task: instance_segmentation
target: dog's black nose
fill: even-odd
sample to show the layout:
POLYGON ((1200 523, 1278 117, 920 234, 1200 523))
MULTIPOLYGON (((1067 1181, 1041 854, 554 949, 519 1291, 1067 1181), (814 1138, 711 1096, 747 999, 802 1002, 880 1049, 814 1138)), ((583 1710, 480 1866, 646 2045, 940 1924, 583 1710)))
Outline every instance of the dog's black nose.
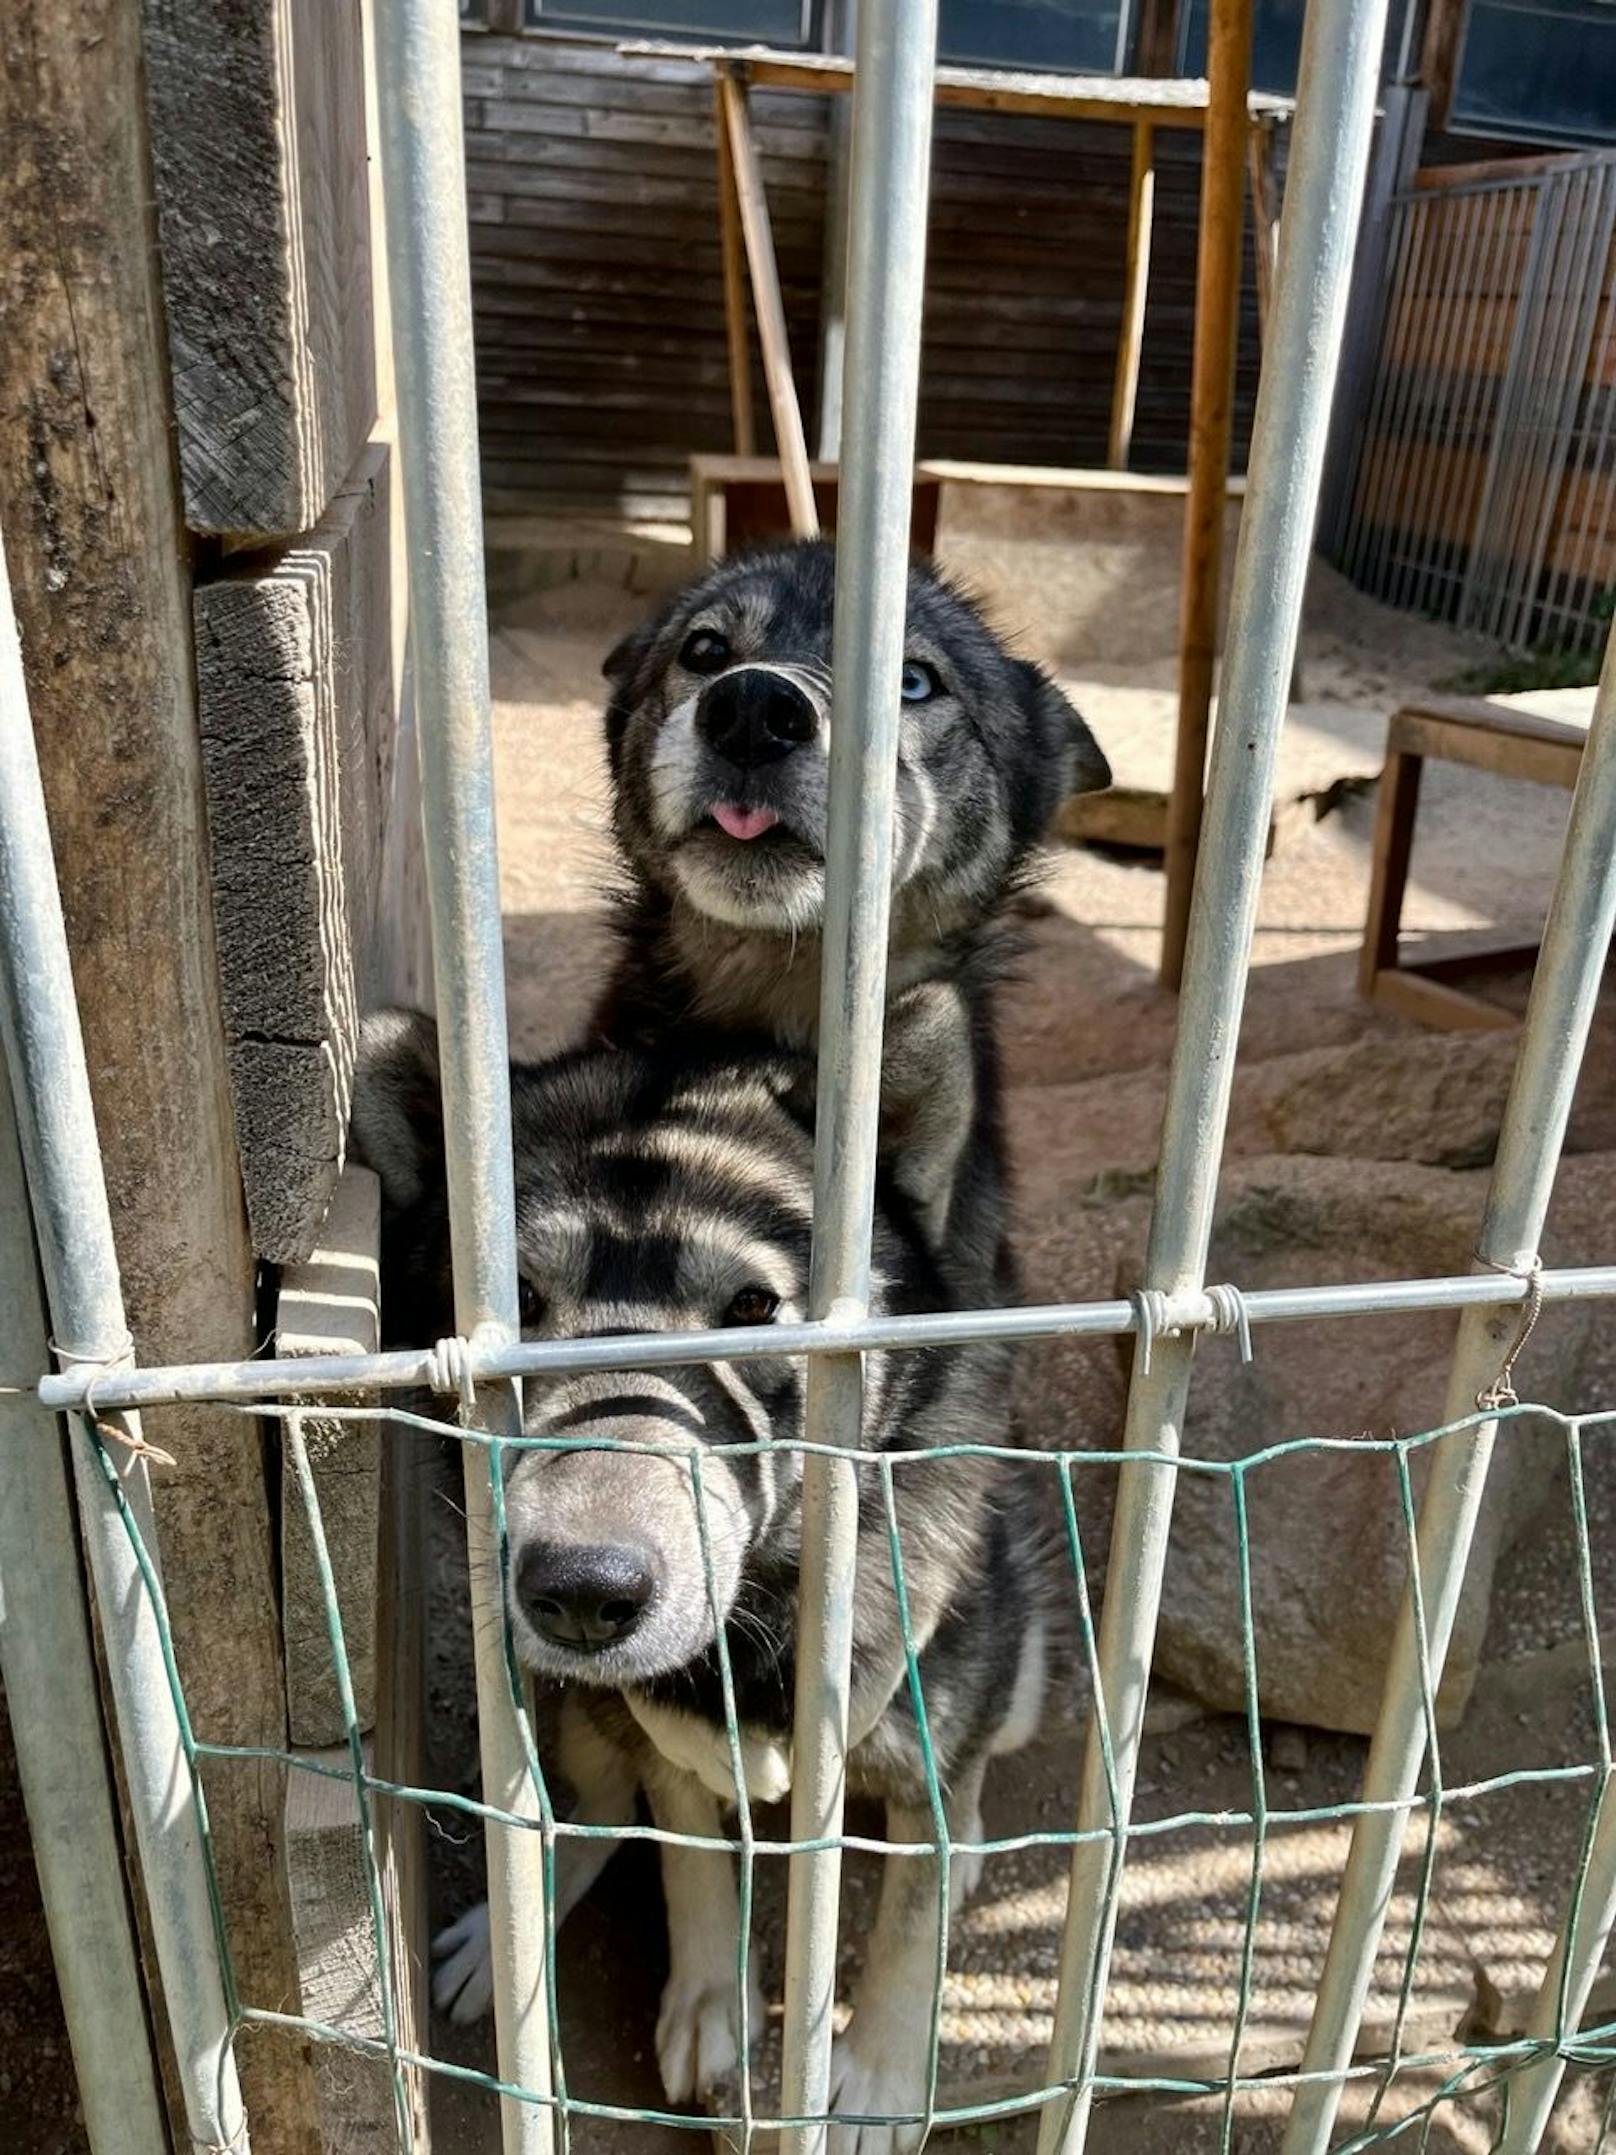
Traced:
POLYGON ((744 771, 779 759, 814 737, 818 717, 808 696, 785 676, 764 667, 740 667, 720 676, 703 691, 697 707, 697 729, 716 752, 744 771))
POLYGON ((653 1598, 656 1582, 650 1558, 644 1550, 624 1545, 581 1545, 543 1541, 529 1544, 519 1558, 516 1576, 517 1593, 523 1611, 543 1636, 574 1651, 589 1652, 622 1640, 637 1627, 653 1598))

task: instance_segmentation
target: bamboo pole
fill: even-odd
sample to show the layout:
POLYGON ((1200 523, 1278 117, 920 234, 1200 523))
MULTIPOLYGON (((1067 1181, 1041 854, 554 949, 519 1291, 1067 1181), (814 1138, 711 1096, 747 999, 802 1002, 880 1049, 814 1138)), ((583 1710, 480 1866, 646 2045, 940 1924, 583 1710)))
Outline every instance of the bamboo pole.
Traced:
POLYGON ((816 536, 819 530, 801 411, 792 374, 783 302, 765 194, 743 88, 730 72, 720 71, 717 78, 718 97, 728 142, 771 409, 793 533, 798 539, 816 536))
POLYGON ((1203 159, 1187 500, 1181 609, 1178 736, 1167 823, 1166 896, 1160 978, 1173 991, 1180 985, 1201 822, 1216 645, 1222 530, 1226 504, 1240 289, 1253 0, 1212 0, 1209 61, 1210 88, 1203 159))
POLYGON ((715 76, 717 172, 729 380, 735 453, 744 457, 756 454, 750 348, 746 311, 745 265, 739 203, 725 107, 722 76, 715 76))
POLYGON ((1108 468, 1121 471, 1128 468, 1137 396, 1148 292, 1155 184, 1153 124, 1143 120, 1134 126, 1124 293, 1108 445, 1108 468))

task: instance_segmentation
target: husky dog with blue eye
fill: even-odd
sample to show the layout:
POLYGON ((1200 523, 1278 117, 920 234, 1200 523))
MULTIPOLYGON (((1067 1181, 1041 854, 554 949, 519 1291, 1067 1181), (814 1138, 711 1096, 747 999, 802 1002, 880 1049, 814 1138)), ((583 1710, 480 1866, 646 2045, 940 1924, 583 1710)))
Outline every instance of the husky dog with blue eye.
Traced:
MULTIPOLYGON (((811 1051, 817 1035, 828 797, 834 549, 817 540, 720 564, 680 593, 609 655, 606 726, 615 831, 627 878, 618 917, 622 957, 598 1024, 606 1041, 654 1049, 701 1026, 811 1051)), ((1014 1277, 1004 1240, 1005 1204, 993 998, 1015 952, 1009 917, 1056 810, 1068 794, 1110 784, 1108 764, 1079 714, 1038 666, 1010 654, 967 599, 920 562, 910 568, 893 845, 893 892, 882 1094, 885 1132, 909 1177, 906 1190, 960 1290, 971 1300, 1005 1299, 1014 1277)))
MULTIPOLYGON (((658 1826, 685 1836, 719 1838, 738 1797, 724 1712, 723 1641, 738 1718, 738 1755, 749 1801, 778 1801, 791 1787, 805 1368, 801 1359, 763 1352, 713 1364, 528 1380, 524 1429, 562 1448, 522 1450, 507 1482, 509 1621, 521 1661, 562 1686, 561 1756, 580 1824, 628 1825, 643 1794, 658 1826)), ((783 1052, 714 1053, 700 1043, 681 1053, 590 1050, 512 1072, 518 1242, 526 1337, 568 1339, 734 1326, 759 1336, 806 1313, 813 1194, 812 1063, 783 1052)), ((904 1580, 929 1736, 951 1840, 976 1841, 987 1761, 1029 1740, 1044 1702, 1060 1598, 1037 1467, 1009 1452, 892 1463, 904 1580)), ((1006 1402, 991 1349, 968 1347, 869 1354, 865 1359, 858 1551, 854 1580, 849 1785, 884 1800, 892 1841, 931 1841, 928 1773, 909 1689, 878 1456, 1006 1444, 1006 1402)), ((355 1149, 382 1177, 384 1301, 396 1328, 430 1339, 449 1325, 443 1137, 433 1027, 394 1012, 367 1021, 356 1087, 355 1149)), ((833 2105, 845 2114, 905 2116, 923 2110, 938 1908, 932 1860, 891 1858, 852 2020, 834 2055, 833 2105)), ((739 2065, 737 1889, 729 1856, 671 1843, 662 1847, 671 1962, 656 2044, 668 2100, 683 2103, 723 2082, 739 2065)), ((874 1214, 871 1309, 882 1316, 950 1307, 951 1292, 908 1197, 883 1174, 874 1214)), ((492 1999, 486 1910, 474 1910, 440 1940, 435 1997, 457 2020, 478 2017, 492 1999)), ((558 1848, 558 1920, 591 1884, 615 1843, 564 1836, 558 1848)), ((832 2131, 833 2155, 904 2155, 919 2145, 919 2126, 845 2126, 832 2131)), ((980 1862, 965 1852, 949 1867, 954 1906, 973 1884, 980 1862)))

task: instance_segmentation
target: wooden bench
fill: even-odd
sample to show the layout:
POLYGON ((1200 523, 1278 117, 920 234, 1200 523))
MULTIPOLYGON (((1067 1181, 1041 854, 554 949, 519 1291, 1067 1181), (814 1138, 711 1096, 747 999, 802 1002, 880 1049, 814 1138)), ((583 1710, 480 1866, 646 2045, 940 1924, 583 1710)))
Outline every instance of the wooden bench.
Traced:
POLYGON ((1512 1012, 1452 985, 1453 977, 1478 970, 1512 968, 1535 961, 1536 945, 1502 944, 1479 946, 1467 936, 1464 951, 1409 959, 1401 948, 1401 915, 1409 871, 1424 760, 1435 758, 1510 778, 1571 789, 1575 786, 1592 710, 1592 690, 1492 699, 1431 699, 1400 708, 1390 721, 1372 850, 1371 890, 1359 975, 1359 991, 1370 1000, 1421 1023, 1446 1029, 1512 1029, 1517 1021, 1512 1012))

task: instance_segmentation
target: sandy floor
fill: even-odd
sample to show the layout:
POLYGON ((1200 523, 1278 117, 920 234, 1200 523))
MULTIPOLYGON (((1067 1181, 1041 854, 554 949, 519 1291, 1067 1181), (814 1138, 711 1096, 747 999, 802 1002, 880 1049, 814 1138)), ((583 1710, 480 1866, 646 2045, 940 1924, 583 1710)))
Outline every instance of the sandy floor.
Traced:
MULTIPOLYGON (((605 861, 598 727, 600 654, 646 602, 628 565, 541 593, 505 610, 494 649, 513 1044, 533 1054, 571 1038, 593 994, 603 945, 596 898, 605 861)), ((1164 1700, 1141 1768, 1140 1815, 1212 1817, 1140 1844, 1126 1876, 1106 2034, 1114 2070, 1192 2079, 1227 2074, 1252 1871, 1252 1758, 1245 1725, 1164 1700)), ((1176 1009, 1154 984, 1162 880, 1153 869, 1073 850, 1056 858, 1007 1026, 1011 1077, 1104 1177, 1150 1166, 1176 1009)), ((1171 554, 1123 536, 1098 561, 1074 558, 1061 530, 1030 554, 1006 545, 989 521, 943 550, 1025 648, 1055 665, 1129 782, 1152 783, 1170 767, 1176 598, 1171 554), (1120 573, 1127 605, 1095 610, 1120 573), (1017 593, 1040 591, 1037 618, 1017 593)), ((1445 1807, 1437 1834, 1437 1871, 1402 2048, 1445 2048, 1467 2011, 1492 2031, 1511 2029, 1550 1944, 1585 1815, 1586 1781, 1513 1789, 1445 1807)), ((1347 786, 1345 804, 1316 823, 1303 817, 1267 869, 1241 1059, 1242 1082, 1272 1058, 1403 1029, 1356 998, 1353 974, 1365 903, 1372 794, 1347 786)), ((1449 1787, 1507 1769, 1588 1762, 1593 1736, 1564 1494, 1499 1582, 1485 1670, 1470 1717, 1442 1751, 1449 1787)), ((957 1932, 945 1994, 941 2078, 949 2099, 985 2101, 1035 2086, 1053 2006, 1065 1862, 1048 1849, 997 1856, 957 1932)), ((1334 1901, 1345 1830, 1284 1817, 1351 1798, 1363 1772, 1361 1740, 1313 1735, 1271 1763, 1263 1889, 1240 2071, 1259 2076, 1295 2067, 1334 1901)), ((1299 800, 1377 771, 1387 714, 1406 693, 1439 684, 1470 656, 1449 633, 1375 607, 1321 569, 1309 599, 1301 701, 1286 732, 1280 794, 1299 800)), ((1563 829, 1566 796, 1452 771, 1431 771, 1405 922, 1415 932, 1486 926, 1536 933, 1563 829)), ((651 2038, 663 1962, 654 1870, 643 1848, 620 1857, 563 1942, 561 1976, 569 2092, 596 2103, 656 2105, 651 2038)), ((1090 2142, 1105 2155, 1195 2155, 1222 2145, 1222 2099, 1106 2103, 1090 2142)), ((990 1789, 990 1834, 1057 1828, 1069 1819, 1078 1741, 1061 1729, 990 1789)), ((1417 1865, 1409 1862, 1393 1905, 1369 2028, 1383 2050, 1413 1912, 1417 1865)), ((1606 1621, 1616 1536, 1616 1447, 1589 1444, 1589 1491, 1606 1621)), ((441 1770, 462 1773, 470 1760, 461 1650, 446 1644, 437 1717, 441 1770)), ((456 2155, 497 2145, 488 2101, 445 2087, 437 2111, 440 2147, 456 2155)), ((759 1859, 755 1942, 777 2011, 783 1892, 779 1862, 759 1859)), ((1443 2107, 1426 2146, 1459 2155, 1491 2146, 1497 2107, 1486 2098, 1443 2107)), ((1548 2147, 1592 2150, 1605 2088, 1569 2083, 1548 2147)), ((689 2136, 578 2118, 576 2146, 667 2155, 689 2136)), ((1277 2147, 1285 2099, 1258 2091, 1241 2097, 1233 2146, 1251 2155, 1277 2147)), ((849 1973, 872 1906, 874 1864, 852 1862, 844 1933, 849 1973)), ((444 1846, 438 1889, 447 1908, 469 1893, 477 1852, 444 1846)), ((1603 1337, 1587 1376, 1589 1404, 1616 1402, 1616 1341, 1603 1337)), ((1435 2081, 1406 2075, 1379 2106, 1382 2127, 1435 2093, 1435 2081)), ((985 2147, 1031 2148, 1032 2121, 1012 2118, 976 2129, 985 2147)), ((487 2043, 436 2028, 446 2055, 487 2063, 487 2043)), ((1342 2112, 1361 2126, 1377 2086, 1370 2074, 1342 2112)), ((767 2105, 775 2031, 760 2060, 757 2105, 767 2105)), ((452 1561, 456 1527, 446 1491, 442 1538, 452 1561)))

